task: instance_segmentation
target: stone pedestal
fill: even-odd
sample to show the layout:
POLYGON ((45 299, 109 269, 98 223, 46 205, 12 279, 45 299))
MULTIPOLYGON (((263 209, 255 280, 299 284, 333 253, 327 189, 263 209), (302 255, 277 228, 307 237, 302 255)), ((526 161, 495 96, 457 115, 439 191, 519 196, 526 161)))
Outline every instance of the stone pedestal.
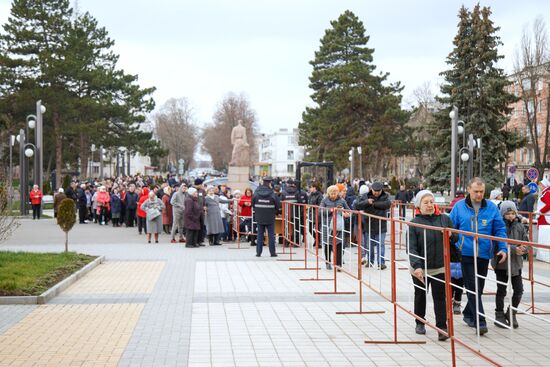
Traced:
POLYGON ((243 195, 245 188, 250 187, 249 176, 250 172, 250 168, 247 166, 229 166, 228 173, 228 186, 231 188, 233 193, 237 189, 241 191, 243 195))

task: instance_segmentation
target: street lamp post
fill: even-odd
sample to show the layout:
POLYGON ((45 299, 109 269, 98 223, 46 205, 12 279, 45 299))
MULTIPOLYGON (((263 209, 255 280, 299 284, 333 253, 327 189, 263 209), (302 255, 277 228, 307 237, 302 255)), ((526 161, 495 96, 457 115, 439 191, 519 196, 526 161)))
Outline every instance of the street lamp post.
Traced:
POLYGON ((352 178, 353 180, 353 147, 351 147, 351 148, 348 153, 349 153, 349 162, 350 166, 349 168, 349 172, 350 182, 352 178))
POLYGON ((94 153, 97 149, 95 145, 96 144, 91 144, 90 151, 91 149, 91 159, 89 173, 90 171, 89 177, 92 178, 93 176, 93 169, 94 157, 94 153))
POLYGON ((11 214, 12 207, 13 185, 13 161, 12 157, 13 151, 13 147, 15 143, 16 138, 14 135, 10 135, 9 140, 9 168, 8 179, 9 183, 8 192, 8 203, 10 212, 11 214))
POLYGON ((42 104, 41 100, 36 102, 36 118, 35 145, 35 184, 37 184, 42 191, 43 189, 43 115, 46 111, 46 108, 42 104))
POLYGON ((38 148, 34 144, 26 142, 26 135, 24 129, 20 129, 20 133, 16 139, 19 141, 20 147, 19 146, 20 152, 20 212, 22 216, 28 214, 27 206, 28 196, 28 164, 25 158, 32 158, 38 148), (33 149, 29 148, 32 147, 33 149))
POLYGON ((458 108, 455 106, 453 106, 449 116, 451 120, 451 193, 451 197, 454 198, 456 193, 456 161, 457 151, 456 153, 457 146, 458 112, 458 108))
POLYGON ((99 172, 100 180, 104 179, 103 178, 103 166, 104 156, 103 158, 104 151, 103 146, 100 146, 99 153, 100 159, 100 163, 99 172))
POLYGON ((359 157, 359 178, 362 179, 363 177, 362 157, 362 147, 358 145, 357 150, 359 157))

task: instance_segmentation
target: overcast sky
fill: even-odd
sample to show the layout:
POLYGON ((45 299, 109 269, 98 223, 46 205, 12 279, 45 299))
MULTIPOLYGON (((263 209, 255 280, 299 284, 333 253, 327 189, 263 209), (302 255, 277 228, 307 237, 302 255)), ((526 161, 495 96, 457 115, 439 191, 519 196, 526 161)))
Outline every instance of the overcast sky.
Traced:
MULTIPOLYGON (((81 12, 88 11, 104 26, 115 41, 115 50, 120 56, 119 66, 130 73, 139 75, 140 85, 157 87, 154 97, 158 107, 171 97, 187 97, 195 108, 197 124, 210 122, 218 102, 229 92, 246 93, 257 115, 262 132, 272 131, 281 127, 296 128, 304 108, 311 103, 308 77, 312 71, 309 62, 320 45, 319 41, 332 21, 347 9, 354 12, 363 22, 370 38, 369 46, 375 49, 374 62, 380 71, 389 72, 391 81, 401 81, 406 87, 403 93, 405 103, 412 102, 412 90, 429 80, 435 92, 439 82, 438 73, 446 69, 445 58, 452 49, 452 41, 456 33, 458 8, 464 3, 469 9, 478 1, 428 0, 354 0, 284 0, 274 1, 252 0, 78 0, 78 7, 81 12)), ((502 28, 499 34, 504 44, 500 51, 506 58, 500 65, 507 71, 511 70, 513 52, 519 41, 523 27, 537 16, 550 14, 550 1, 540 0, 481 1, 482 5, 492 6, 494 23, 502 28)), ((9 12, 11 1, 0 0, 0 22, 5 23, 9 12)))

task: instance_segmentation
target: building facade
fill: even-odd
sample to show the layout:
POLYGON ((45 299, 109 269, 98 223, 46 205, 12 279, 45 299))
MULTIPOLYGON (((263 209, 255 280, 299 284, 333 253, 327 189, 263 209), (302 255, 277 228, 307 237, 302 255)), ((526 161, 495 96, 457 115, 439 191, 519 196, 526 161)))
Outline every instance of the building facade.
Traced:
POLYGON ((257 172, 258 175, 264 175, 268 174, 275 177, 295 177, 296 162, 303 160, 304 154, 304 148, 298 145, 298 129, 287 129, 281 128, 275 132, 268 134, 262 134, 259 146, 259 158, 260 162, 255 165, 260 168, 260 172, 257 172))

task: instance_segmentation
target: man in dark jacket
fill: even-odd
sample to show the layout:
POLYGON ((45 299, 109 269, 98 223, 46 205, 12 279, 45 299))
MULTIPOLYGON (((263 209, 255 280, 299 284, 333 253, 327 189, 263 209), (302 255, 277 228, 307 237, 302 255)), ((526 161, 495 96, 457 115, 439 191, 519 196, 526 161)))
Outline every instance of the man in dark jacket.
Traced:
MULTIPOLYGON (((308 204, 313 207, 308 208, 309 214, 309 218, 315 218, 318 211, 318 209, 313 208, 320 206, 323 199, 323 194, 320 190, 320 185, 317 181, 311 184, 309 191, 308 204)), ((314 220, 310 220, 308 228, 309 232, 313 237, 316 241, 316 231, 315 224, 314 220)), ((315 243, 312 244, 315 246, 315 243)))
POLYGON ((81 184, 79 188, 78 188, 76 192, 77 198, 77 203, 79 218, 79 224, 83 224, 87 223, 87 198, 85 193, 85 189, 86 185, 85 184, 81 184))
POLYGON ((523 192, 524 196, 520 203, 518 208, 519 212, 533 212, 535 202, 536 198, 534 193, 531 193, 529 186, 525 185, 521 187, 521 191, 523 192))
POLYGON ((77 181, 73 181, 69 184, 71 185, 65 189, 65 195, 69 198, 75 201, 76 204, 77 198, 76 189, 77 185, 77 181))
MULTIPOLYGON (((291 244, 295 246, 299 246, 301 242, 301 231, 300 229, 305 219, 303 214, 303 210, 302 206, 296 205, 289 205, 287 208, 288 211, 286 220, 292 222, 293 230, 291 236, 291 244)), ((301 190, 298 190, 295 181, 291 179, 288 180, 286 189, 282 195, 282 201, 295 204, 307 204, 307 194, 301 190)))
MULTIPOLYGON (((382 270, 386 269, 385 260, 385 240, 387 229, 386 221, 373 218, 366 217, 363 222, 366 222, 362 229, 368 233, 368 240, 369 262, 366 266, 373 266, 375 262, 374 250, 376 247, 377 257, 377 262, 382 270)), ((387 217, 388 212, 391 204, 388 194, 383 191, 383 184, 377 181, 372 184, 371 191, 366 195, 361 196, 356 202, 355 208, 369 214, 381 217, 387 217)))
POLYGON ((125 196, 126 212, 126 227, 133 227, 137 221, 136 212, 139 199, 139 195, 135 191, 135 185, 130 183, 129 189, 125 196))
POLYGON ((260 257, 262 253, 264 241, 264 235, 266 228, 268 232, 268 237, 269 249, 271 257, 277 257, 275 246, 275 218, 279 210, 280 204, 279 200, 272 190, 271 186, 272 178, 268 176, 263 178, 263 183, 255 192, 252 199, 252 205, 257 224, 258 231, 257 234, 257 251, 256 256, 260 257))
POLYGON ((407 191, 406 190, 404 185, 401 185, 400 188, 395 197, 395 200, 400 202, 401 204, 400 208, 401 216, 404 220, 406 217, 406 204, 410 202, 409 195, 407 191))

